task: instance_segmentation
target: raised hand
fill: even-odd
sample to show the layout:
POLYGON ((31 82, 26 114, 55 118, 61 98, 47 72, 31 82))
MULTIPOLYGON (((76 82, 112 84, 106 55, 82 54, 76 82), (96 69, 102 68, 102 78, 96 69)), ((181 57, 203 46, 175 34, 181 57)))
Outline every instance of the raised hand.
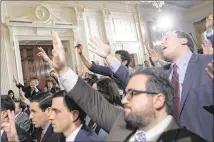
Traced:
POLYGON ((214 74, 213 76, 214 68, 214 61, 212 59, 212 62, 208 64, 208 67, 206 68, 205 69, 208 74, 213 81, 214 79, 214 74))
POLYGON ((89 43, 88 44, 90 48, 89 49, 90 51, 94 53, 103 58, 105 58, 111 53, 111 49, 110 46, 104 43, 99 39, 95 37, 96 38, 91 38, 89 43))
POLYGON ((77 49, 77 53, 81 55, 82 55, 83 47, 81 44, 77 44, 75 48, 77 49))
POLYGON ((66 62, 65 53, 62 43, 57 33, 58 32, 52 32, 53 43, 53 47, 52 51, 53 59, 52 64, 54 69, 59 76, 66 72, 68 69, 66 62))
POLYGON ((150 48, 148 42, 145 42, 144 44, 149 54, 149 58, 150 56, 153 62, 157 62, 158 61, 160 57, 159 58, 159 54, 157 54, 157 52, 153 49, 150 48))
POLYGON ((201 45, 203 49, 203 54, 210 55, 208 54, 213 54, 213 49, 212 44, 210 40, 204 40, 202 44, 201 45))
POLYGON ((18 82, 13 74, 13 81, 16 85, 18 82))
POLYGON ((14 115, 14 111, 7 110, 8 116, 9 121, 2 124, 1 125, 1 129, 2 129, 6 132, 7 136, 9 142, 19 142, 19 141, 15 125, 15 120, 13 119, 15 119, 14 115))
POLYGON ((84 72, 84 69, 79 66, 76 66, 76 72, 79 77, 82 77, 84 72))

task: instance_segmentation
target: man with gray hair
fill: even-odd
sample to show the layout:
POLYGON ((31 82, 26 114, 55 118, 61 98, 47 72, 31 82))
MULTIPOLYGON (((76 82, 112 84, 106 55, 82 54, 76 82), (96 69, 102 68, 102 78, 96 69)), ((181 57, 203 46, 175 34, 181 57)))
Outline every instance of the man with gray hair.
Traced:
POLYGON ((111 104, 97 91, 92 89, 85 81, 80 78, 67 66, 65 58, 65 52, 60 39, 57 33, 53 31, 53 66, 56 72, 59 76, 59 81, 68 93, 67 95, 72 99, 87 113, 89 117, 105 130, 109 132, 108 141, 139 141, 143 142, 150 141, 159 141, 160 139, 164 141, 205 141, 195 134, 185 129, 179 128, 171 115, 172 107, 172 86, 171 86, 167 76, 162 72, 154 69, 148 68, 144 70, 140 68, 133 72, 130 76, 126 90, 126 97, 121 101, 124 106, 124 109, 115 107, 111 104), (165 137, 168 131, 173 134, 169 137, 165 137))

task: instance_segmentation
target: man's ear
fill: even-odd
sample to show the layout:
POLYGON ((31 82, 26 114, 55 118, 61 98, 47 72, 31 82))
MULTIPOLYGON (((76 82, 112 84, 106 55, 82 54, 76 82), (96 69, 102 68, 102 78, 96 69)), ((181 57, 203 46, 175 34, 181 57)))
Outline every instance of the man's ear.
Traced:
POLYGON ((45 113, 49 116, 51 112, 51 107, 48 107, 45 111, 45 113))
POLYGON ((74 111, 70 112, 71 114, 71 118, 72 122, 78 121, 77 120, 79 117, 79 111, 74 111))
POLYGON ((121 63, 126 66, 126 65, 128 62, 126 60, 121 63))
POLYGON ((180 39, 181 41, 182 46, 183 45, 187 45, 188 40, 186 38, 182 38, 180 39))
POLYGON ((157 110, 159 110, 163 108, 165 104, 165 97, 162 93, 158 93, 160 94, 154 95, 153 100, 154 108, 157 110))

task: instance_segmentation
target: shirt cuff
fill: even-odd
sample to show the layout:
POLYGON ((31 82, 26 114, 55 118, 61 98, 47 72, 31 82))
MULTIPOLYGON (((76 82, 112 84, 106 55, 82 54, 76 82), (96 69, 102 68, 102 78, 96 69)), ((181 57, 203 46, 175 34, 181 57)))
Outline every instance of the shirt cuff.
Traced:
POLYGON ((71 91, 76 84, 78 80, 78 75, 69 68, 67 72, 65 73, 60 77, 59 78, 59 83, 61 88, 64 89, 65 89, 66 93, 67 92, 71 91))
POLYGON ((119 68, 121 65, 120 61, 115 58, 113 63, 109 66, 113 73, 116 73, 119 68))

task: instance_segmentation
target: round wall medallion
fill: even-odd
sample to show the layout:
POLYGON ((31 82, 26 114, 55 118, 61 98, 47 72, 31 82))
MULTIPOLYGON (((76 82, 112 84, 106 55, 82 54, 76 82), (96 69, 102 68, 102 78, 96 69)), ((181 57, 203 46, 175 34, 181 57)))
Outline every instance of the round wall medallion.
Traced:
POLYGON ((45 22, 49 20, 51 16, 50 12, 49 12, 48 8, 42 5, 40 6, 38 6, 35 11, 35 13, 37 17, 40 21, 44 21, 45 22))

